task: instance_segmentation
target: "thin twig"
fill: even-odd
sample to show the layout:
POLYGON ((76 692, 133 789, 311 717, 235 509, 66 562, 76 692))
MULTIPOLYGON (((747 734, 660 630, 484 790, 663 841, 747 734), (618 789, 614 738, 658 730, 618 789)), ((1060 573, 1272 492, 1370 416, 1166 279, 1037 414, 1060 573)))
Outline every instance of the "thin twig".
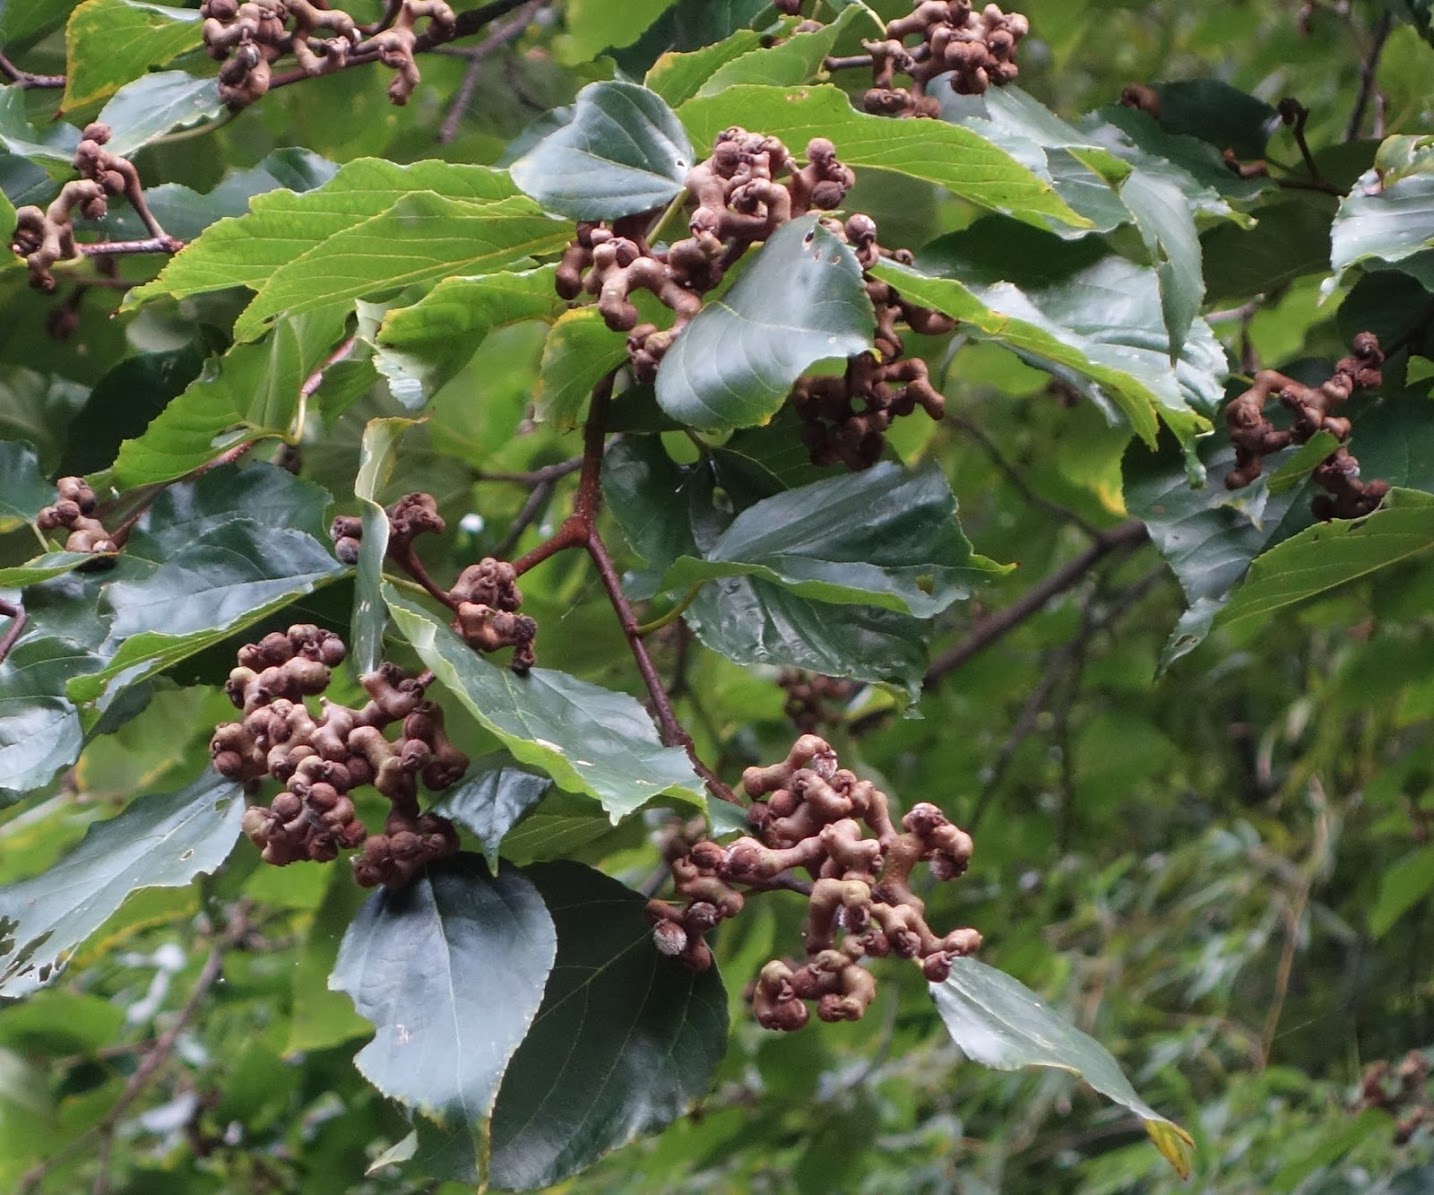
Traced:
POLYGON ((0 615, 11 620, 10 625, 0 638, 0 664, 5 660, 23 631, 28 618, 21 602, 11 602, 0 598, 0 615))
POLYGON ((533 486, 553 482, 580 470, 583 462, 583 456, 577 456, 564 461, 523 472, 494 472, 480 471, 477 475, 478 481, 506 482, 528 486, 533 486))
POLYGON ((105 241, 78 243, 75 247, 82 257, 109 257, 153 253, 173 254, 184 248, 185 242, 166 235, 126 241, 105 241))
POLYGON ((8 58, 0 53, 0 75, 19 85, 25 89, 64 88, 67 78, 63 75, 41 75, 23 70, 14 65, 8 58))
POLYGON ((1017 627, 1044 607, 1051 599, 1073 586, 1100 561, 1112 553, 1137 546, 1147 539, 1146 526, 1138 520, 1131 520, 1099 535, 1093 544, 1079 556, 1054 571, 1010 605, 985 617, 972 626, 964 639, 938 657, 927 670, 923 685, 930 687, 1017 627))
POLYGON ((1372 44, 1362 63, 1360 85, 1344 138, 1346 142, 1356 140, 1359 136, 1369 102, 1375 91, 1375 82, 1381 57, 1392 28, 1393 14, 1385 10, 1374 27, 1372 44))
POLYGON ((468 53, 468 67, 437 135, 438 144, 449 144, 456 138, 461 122, 471 103, 481 75, 483 62, 495 51, 521 35, 544 5, 547 0, 527 0, 512 20, 495 25, 486 38, 468 53))

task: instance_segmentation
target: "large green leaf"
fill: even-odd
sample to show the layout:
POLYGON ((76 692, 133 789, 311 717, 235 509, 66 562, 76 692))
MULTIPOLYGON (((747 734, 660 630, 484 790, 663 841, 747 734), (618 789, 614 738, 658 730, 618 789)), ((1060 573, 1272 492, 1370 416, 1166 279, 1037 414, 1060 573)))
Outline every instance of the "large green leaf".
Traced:
POLYGON ((125 84, 203 43, 201 17, 197 11, 131 0, 87 0, 70 15, 65 34, 67 62, 66 84, 61 102, 61 112, 82 108, 107 98, 125 84))
POLYGON ((250 340, 262 334, 279 315, 291 315, 455 274, 492 272, 528 263, 531 255, 558 251, 569 241, 570 229, 542 214, 534 204, 521 197, 490 203, 471 203, 424 192, 401 197, 389 210, 335 234, 306 253, 274 270, 235 325, 235 339, 250 340))
POLYGON ((255 196, 246 215, 219 221, 166 265, 155 279, 130 291, 121 309, 127 310, 157 296, 181 297, 241 285, 257 291, 277 270, 337 234, 390 209, 401 198, 415 192, 430 192, 467 202, 497 202, 518 194, 506 173, 485 167, 424 160, 407 166, 371 157, 346 163, 324 186, 299 193, 283 189, 255 196))
POLYGON ((561 58, 568 64, 590 63, 602 51, 611 47, 624 47, 636 41, 676 0, 570 0, 564 10, 566 33, 560 43, 561 58))
POLYGON ((263 342, 232 346, 224 355, 208 359, 199 377, 162 411, 139 436, 121 443, 113 473, 118 484, 131 486, 172 480, 200 467, 225 450, 261 438, 288 435, 301 405, 301 388, 343 333, 345 309, 335 306, 279 321, 263 342))
POLYGON ((410 887, 374 892, 348 928, 329 984, 352 997, 356 1010, 376 1027, 375 1037, 354 1058, 359 1069, 379 1090, 456 1133, 481 1142, 506 1069, 538 1012, 558 946, 553 921, 538 891, 520 872, 506 867, 494 875, 479 857, 463 854, 429 867, 410 887))
POLYGON ((93 553, 57 551, 43 554, 19 565, 0 568, 0 588, 21 589, 65 574, 87 563, 93 564, 95 557, 93 553))
POLYGON ((53 122, 43 131, 36 130, 30 123, 25 102, 25 89, 16 82, 0 88, 0 144, 11 154, 63 170, 70 169, 75 148, 79 140, 79 132, 73 126, 60 122, 53 122))
POLYGON ((0 995, 16 999, 51 981, 72 951, 119 909, 131 892, 144 888, 185 886, 197 875, 214 871, 227 857, 237 839, 245 803, 240 786, 207 769, 195 782, 177 792, 140 797, 116 816, 92 826, 79 846, 42 874, 0 890, 0 995))
POLYGON ((933 616, 1004 570, 973 552, 956 519, 956 502, 941 468, 934 462, 913 473, 892 462, 880 462, 869 470, 817 482, 768 497, 743 510, 717 539, 706 547, 701 559, 685 556, 674 565, 669 579, 683 585, 719 576, 751 575, 785 586, 798 595, 823 601, 877 606, 923 617, 933 616))
POLYGON ((764 424, 781 407, 795 380, 819 361, 854 356, 871 347, 874 317, 859 265, 849 247, 809 215, 784 224, 761 249, 754 262, 723 297, 709 300, 674 343, 659 367, 656 386, 658 404, 675 419, 699 429, 720 430, 764 424))
POLYGON ((1000 1071, 1042 1066, 1070 1071, 1085 1080, 1096 1090, 1139 1116, 1154 1144, 1183 1178, 1189 1178, 1193 1156, 1193 1140, 1185 1130, 1158 1113, 1139 1098, 1110 1053, 1092 1038, 1053 1014, 1029 989, 1010 976, 971 958, 954 959, 950 976, 944 983, 930 985, 930 993, 954 1041, 969 1059, 1000 1071))
POLYGON ((172 131, 218 120, 226 112, 212 77, 196 77, 181 71, 168 71, 144 75, 124 85, 108 101, 95 119, 113 129, 113 137, 106 147, 110 153, 127 157, 172 131))
POLYGON ((754 30, 744 29, 714 43, 687 52, 669 51, 662 54, 647 72, 643 82, 645 87, 660 96, 669 106, 676 107, 695 96, 709 78, 723 65, 762 47, 763 37, 754 30))
POLYGON ((1165 329, 1168 335, 1170 359, 1176 361, 1200 307, 1204 293, 1201 248, 1192 213, 1185 203, 1183 194, 1174 183, 1137 169, 1120 186, 1121 198, 1133 215, 1148 251, 1155 263, 1165 329))
POLYGON ((598 687, 560 672, 535 667, 525 678, 487 661, 427 611, 386 585, 383 593, 396 624, 423 661, 481 724, 494 733, 520 762, 539 767, 566 790, 596 796, 615 823, 658 794, 669 792, 700 804, 703 792, 682 749, 662 746, 649 716, 631 696, 598 687))
POLYGON ((46 784, 60 768, 72 763, 79 753, 83 740, 83 730, 77 710, 65 696, 65 683, 77 675, 99 668, 102 658, 66 640, 31 633, 23 636, 0 664, 0 808, 11 804, 26 792, 46 784))
POLYGON ((395 397, 411 409, 420 406, 461 370, 490 331, 515 322, 555 318, 564 306, 554 288, 555 266, 546 266, 523 272, 445 278, 415 305, 388 310, 376 335, 375 365, 387 380, 395 397))
POLYGON ((1050 222, 1069 228, 1090 227, 1090 221, 1073 211, 1047 182, 976 131, 942 122, 920 120, 896 121, 855 111, 845 93, 834 86, 774 87, 749 84, 730 88, 718 96, 695 98, 682 105, 678 113, 697 146, 710 146, 720 132, 734 124, 780 138, 794 154, 802 155, 810 138, 828 137, 846 165, 885 170, 937 184, 974 203, 1044 227, 1050 222))
MULTIPOLYGON (((508 1068, 493 1116, 486 1182, 495 1189, 530 1190, 561 1181, 642 1134, 661 1128, 683 1114, 709 1088, 727 1041, 727 999, 715 967, 697 975, 654 949, 643 897, 598 872, 571 862, 533 865, 526 873, 543 897, 558 932, 557 958, 536 1020, 508 1068)), ((428 1173, 474 1184, 481 1177, 471 1141, 419 1120, 414 1166, 428 1173)))
POLYGON ((535 416, 539 421, 550 421, 563 430, 577 426, 591 393, 599 380, 627 359, 625 339, 608 328, 596 306, 582 306, 566 312, 555 321, 545 341, 533 393, 535 416))
POLYGON ((589 85, 578 94, 572 120, 555 130, 510 166, 514 182, 547 209, 577 220, 609 220, 659 208, 684 192, 687 172, 695 163, 692 148, 681 124, 659 96, 634 83, 602 82, 589 85))
POLYGON ((476 761, 464 781, 444 792, 431 810, 455 821, 476 835, 491 869, 497 869, 500 846, 508 832, 526 812, 553 789, 553 781, 547 777, 514 765, 500 754, 476 761))
POLYGON ((1434 548, 1434 496, 1417 490, 1392 489, 1380 510, 1364 518, 1320 523, 1274 547, 1254 561, 1245 582, 1217 617, 1216 625, 1232 626, 1246 624, 1409 560, 1434 548))
POLYGON ((1359 178, 1353 188, 1340 202, 1331 233, 1331 265, 1335 273, 1325 285, 1326 293, 1332 290, 1347 269, 1356 264, 1372 260, 1397 264, 1434 245, 1434 149, 1414 137, 1391 137, 1381 148, 1374 167, 1359 178))
POLYGON ((55 487, 41 474, 38 455, 34 446, 29 441, 0 441, 0 531, 7 531, 32 519, 42 507, 55 500, 55 487))
POLYGON ((872 11, 863 4, 852 4, 838 13, 835 19, 814 28, 792 33, 773 44, 754 49, 718 66, 696 92, 697 97, 718 96, 731 87, 752 84, 788 87, 806 83, 821 70, 826 56, 831 53, 839 38, 860 21, 871 36, 883 32, 872 11))

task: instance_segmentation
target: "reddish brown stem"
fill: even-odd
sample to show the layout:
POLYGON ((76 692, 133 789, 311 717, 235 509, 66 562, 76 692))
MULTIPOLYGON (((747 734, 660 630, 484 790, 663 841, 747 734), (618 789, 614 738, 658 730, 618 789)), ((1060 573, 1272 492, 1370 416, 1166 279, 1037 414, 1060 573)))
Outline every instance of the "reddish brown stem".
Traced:
POLYGON ((0 615, 11 619, 11 624, 0 638, 0 664, 4 661, 23 631, 28 617, 21 603, 0 599, 0 615))
POLYGON ((184 247, 184 242, 166 235, 127 241, 106 241, 79 243, 76 248, 81 256, 90 257, 108 257, 152 253, 176 253, 184 247))
POLYGON ((5 55, 0 55, 0 75, 19 85, 25 89, 64 88, 67 78, 63 75, 40 75, 17 68, 5 55))
POLYGON ((405 543, 398 545, 390 544, 386 557, 410 576, 438 601, 456 613, 461 603, 448 592, 439 587, 433 580, 417 555, 411 543, 405 543))

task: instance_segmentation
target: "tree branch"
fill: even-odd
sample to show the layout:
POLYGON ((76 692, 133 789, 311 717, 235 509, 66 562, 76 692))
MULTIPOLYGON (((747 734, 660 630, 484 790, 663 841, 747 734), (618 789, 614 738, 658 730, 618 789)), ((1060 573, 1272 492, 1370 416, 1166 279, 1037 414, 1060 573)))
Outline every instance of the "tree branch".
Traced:
POLYGON ((11 620, 10 625, 0 638, 0 664, 4 661, 23 631, 28 618, 21 602, 10 602, 0 598, 0 615, 11 620))
POLYGON ((41 75, 23 70, 14 65, 8 58, 0 53, 0 75, 19 85, 25 89, 64 88, 66 81, 65 75, 41 75))
POLYGON ((1138 520, 1132 520, 1103 533, 1079 556, 1057 569, 1008 606, 982 619, 973 625, 964 639, 937 658, 929 667, 924 679, 924 687, 930 687, 1017 627, 1044 607, 1051 599, 1073 586, 1100 561, 1112 553, 1137 546, 1148 538, 1145 525, 1138 520))
POLYGON ((1359 136, 1369 102, 1375 91, 1375 82, 1381 57, 1392 28, 1393 14, 1386 10, 1380 17, 1374 29, 1372 45, 1364 58, 1361 68, 1360 87, 1345 133, 1345 142, 1356 140, 1359 136))
POLYGON ((437 135, 438 144, 449 144, 456 138, 462 120, 470 105, 480 77, 483 63, 495 50, 520 37, 548 0, 526 0, 512 20, 494 26, 486 38, 468 53, 468 67, 437 135))

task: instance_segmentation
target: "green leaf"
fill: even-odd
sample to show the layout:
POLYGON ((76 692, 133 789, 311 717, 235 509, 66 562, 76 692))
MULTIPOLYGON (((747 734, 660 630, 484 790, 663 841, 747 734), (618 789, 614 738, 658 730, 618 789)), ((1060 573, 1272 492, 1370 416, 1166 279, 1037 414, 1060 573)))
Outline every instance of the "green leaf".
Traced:
POLYGON ((345 310, 335 307, 279 321, 268 338, 257 344, 235 345, 222 355, 208 359, 199 377, 155 418, 139 437, 122 442, 114 467, 115 482, 126 487, 173 480, 209 462, 222 451, 262 438, 288 435, 300 407, 302 386, 343 334, 345 310))
POLYGON ((609 330, 596 306, 583 306, 566 312, 555 321, 545 341, 533 394, 535 417, 538 421, 551 422, 561 429, 576 427, 593 389, 601 378, 628 359, 624 337, 609 330))
MULTIPOLYGON (((727 1043, 727 999, 715 967, 697 975, 653 948, 643 897, 600 873, 569 861, 532 866, 526 873, 545 901, 557 930, 557 957, 536 1020, 508 1068, 493 1115, 487 1183, 496 1189, 537 1189, 562 1180, 640 1135, 661 1128, 683 1114, 709 1088, 727 1043)), ((430 1155, 430 1172, 468 1182, 480 1181, 472 1144, 421 1120, 418 1125, 419 1165, 430 1155)))
POLYGON ((780 87, 745 85, 730 88, 720 96, 697 98, 684 103, 678 113, 697 146, 711 146, 718 134, 734 123, 781 139, 793 153, 801 153, 812 137, 830 138, 841 160, 849 166, 886 170, 937 184, 974 203, 1043 227, 1050 221, 1071 228, 1089 227, 1091 222, 1071 209, 1050 185, 1002 149, 970 129, 935 121, 895 121, 854 111, 847 94, 834 86, 780 87))
POLYGON ((0 5, 0 41, 9 51, 13 44, 30 42, 62 26, 76 0, 6 0, 6 4, 0 5))
POLYGON ((1189 409, 1166 353, 1169 338, 1162 327, 1153 337, 1144 328, 1117 323, 1126 308, 1138 309, 1142 295, 1131 293, 1132 273, 1150 275, 1127 263, 1108 259, 1046 293, 1056 306, 1082 311, 1085 319, 1100 322, 1096 337, 1064 325, 1041 309, 1033 299, 1011 283, 998 283, 977 293, 954 279, 932 277, 897 263, 882 260, 870 272, 894 286, 908 300, 937 309, 959 320, 969 335, 994 342, 1061 376, 1073 375, 1094 386, 1117 405, 1143 440, 1154 446, 1158 414, 1186 437, 1207 424, 1189 409), (1124 335, 1126 343, 1105 338, 1124 335), (1083 295, 1089 302, 1076 306, 1083 295))
POLYGON ((0 588, 10 588, 21 589, 67 573, 87 563, 94 563, 97 555, 87 552, 75 552, 57 551, 44 554, 20 565, 0 568, 0 588))
POLYGON ((130 291, 120 309, 128 311, 159 295, 177 298, 240 285, 257 291, 276 271, 334 236, 392 208, 403 196, 424 191, 467 202, 497 202, 518 194, 507 174, 487 167, 424 160, 407 166, 370 157, 345 164, 326 185, 299 193, 283 189, 255 196, 246 215, 218 221, 166 265, 155 279, 130 291))
POLYGON ((687 172, 695 163, 691 144, 676 117, 659 96, 636 84, 621 82, 592 83, 578 94, 572 120, 548 135, 509 168, 515 184, 549 210, 577 220, 610 220, 659 208, 684 192, 687 172))
POLYGON ((1083 1079, 1097 1091, 1139 1116, 1156 1147, 1183 1179, 1190 1176, 1194 1142, 1187 1132, 1142 1102, 1110 1053, 1092 1038, 1053 1014, 1029 989, 1010 976, 971 958, 954 959, 950 976, 944 983, 930 985, 930 993, 954 1041, 967 1057, 981 1065, 1002 1071, 1034 1067, 1065 1069, 1083 1079))
POLYGON ((70 170, 75 148, 79 141, 79 131, 70 125, 54 121, 42 132, 32 127, 27 113, 24 88, 17 82, 0 88, 0 144, 11 154, 65 170, 70 170))
POLYGON ((1328 431, 1320 431, 1305 444, 1301 445, 1268 476, 1268 490, 1274 496, 1304 484, 1315 467, 1338 449, 1339 441, 1328 431))
POLYGON ((351 623, 351 655, 356 671, 361 674, 375 670, 382 658, 382 641, 388 620, 382 592, 383 568, 389 541, 389 520, 377 498, 391 480, 397 460, 397 446, 404 433, 415 425, 414 421, 401 418, 382 418, 369 421, 363 432, 358 471, 354 485, 355 495, 361 503, 362 536, 356 570, 355 595, 351 623))
POLYGON ((1317 524, 1262 554, 1251 566, 1245 582, 1217 618, 1216 625, 1233 626, 1256 620, 1413 558, 1434 547, 1434 496, 1415 490, 1392 489, 1380 510, 1364 518, 1317 524))
POLYGON ((676 0, 570 0, 564 10, 566 33, 559 42, 560 58, 565 64, 574 65, 591 62, 602 51, 611 47, 624 47, 635 41, 668 9, 674 4, 676 0))
POLYGON ((540 894, 522 873, 508 867, 493 875, 477 856, 463 854, 430 866, 411 886, 395 890, 380 889, 369 898, 346 932, 329 986, 350 995, 358 1012, 376 1027, 375 1037, 354 1059, 359 1069, 379 1090, 457 1134, 482 1138, 506 1070, 538 1013, 557 949, 554 924, 540 894))
POLYGON ((203 45, 201 16, 197 11, 129 0, 87 0, 71 14, 65 30, 67 70, 65 87, 61 102, 61 114, 107 99, 123 85, 183 53, 203 45))
POLYGON ((95 119, 114 130, 106 149, 113 154, 128 157, 173 130, 184 129, 218 120, 225 112, 213 78, 192 76, 183 71, 169 71, 144 75, 121 87, 108 101, 95 119))
POLYGON ((488 333, 497 328, 526 320, 553 320, 565 306, 554 290, 555 267, 550 265, 525 272, 446 278, 416 304, 387 311, 376 336, 375 365, 387 380, 393 395, 411 409, 421 406, 465 366, 488 333))
POLYGON ((292 315, 433 280, 451 274, 491 272, 528 263, 531 255, 558 251, 569 241, 570 228, 543 215, 531 202, 520 197, 491 203, 471 203, 419 192, 402 198, 389 210, 340 232, 274 271, 235 324, 235 339, 250 340, 262 334, 280 314, 292 315))
POLYGON ((765 424, 781 406, 797 378, 819 361, 856 355, 871 347, 874 318, 860 268, 850 248, 810 216, 787 222, 765 243, 753 263, 723 297, 709 300, 673 344, 657 371, 656 393, 660 407, 678 421, 709 431, 765 424))
POLYGON ((1328 268, 1332 212, 1326 196, 1306 197, 1261 208, 1259 223, 1252 229, 1243 229, 1232 223, 1221 224, 1201 237, 1208 302, 1244 301, 1256 294, 1277 291, 1297 278, 1323 272, 1328 268))
POLYGON ((786 587, 797 595, 822 601, 876 606, 930 618, 971 593, 971 588, 1006 570, 975 554, 956 521, 956 502, 941 468, 934 462, 912 473, 892 462, 880 462, 869 470, 809 484, 762 500, 742 511, 698 559, 686 556, 673 567, 669 580, 684 585, 717 576, 753 575, 786 587))
POLYGON ((0 664, 0 809, 14 803, 24 793, 48 783, 57 771, 75 761, 83 742, 83 730, 77 710, 65 696, 65 685, 71 678, 100 667, 102 658, 64 639, 25 634, 0 664))
POLYGON ((1324 285, 1323 293, 1330 294, 1350 266, 1373 259, 1394 264, 1434 245, 1434 148, 1411 137, 1391 137, 1382 145, 1373 168, 1361 176, 1348 195, 1341 200, 1331 231, 1331 265, 1334 272, 1324 285))
POLYGON ((1207 142, 1218 151, 1232 149, 1240 159, 1251 160, 1265 157, 1269 133, 1280 124, 1278 113, 1271 105, 1217 78, 1200 78, 1154 84, 1160 103, 1160 126, 1168 133, 1193 136, 1207 142))
POLYGON ((687 52, 668 51, 662 54, 648 71, 643 81, 644 87, 658 95, 671 107, 678 107, 697 94, 707 80, 722 66, 762 46, 763 37, 754 30, 744 29, 712 44, 687 52))
POLYGON ((1165 329, 1168 335, 1170 360, 1176 361, 1199 310, 1204 293, 1201 248, 1193 217, 1179 188, 1167 180, 1136 170, 1120 186, 1120 196, 1134 217, 1148 251, 1155 262, 1165 329))
POLYGON ((632 697, 595 686, 560 672, 535 667, 525 678, 488 662, 428 612, 386 585, 383 593, 397 626, 423 661, 481 724, 494 733, 518 761, 538 767, 566 790, 596 797, 615 823, 657 795, 668 792, 699 804, 704 801, 702 790, 682 749, 662 746, 649 716, 632 697))
POLYGON ((240 786, 207 769, 193 784, 173 793, 140 797, 115 817, 91 826, 81 844, 41 875, 0 889, 0 995, 16 999, 54 979, 71 952, 117 911, 132 892, 143 888, 187 886, 196 875, 211 873, 226 859, 237 839, 245 802, 240 786))
MULTIPOLYGON (((292 999, 285 1054, 291 1058, 298 1054, 327 1049, 371 1034, 372 1026, 354 1011, 351 999, 327 986, 345 933, 369 894, 355 883, 347 867, 328 868, 328 882, 293 964, 292 999)), ((288 881, 293 872, 279 872, 288 881)))
POLYGON ((1399 919, 1434 890, 1434 846, 1425 846, 1385 869, 1380 877, 1378 893, 1375 903, 1369 914, 1370 935, 1377 940, 1384 937, 1399 919))
POLYGON ((459 784, 443 793, 430 811, 453 820, 476 835, 491 870, 497 870, 501 845, 508 832, 526 812, 554 788, 550 778, 505 762, 505 756, 493 755, 474 762, 467 777, 459 784))
POLYGON ((789 87, 809 82, 822 68, 825 57, 831 53, 838 39, 859 21, 865 22, 871 35, 876 36, 884 32, 865 5, 855 4, 842 10, 834 19, 813 30, 792 33, 775 44, 755 49, 717 67, 695 94, 702 97, 717 96, 732 87, 751 84, 789 87))
POLYGON ((54 486, 41 474, 37 450, 31 443, 24 441, 0 441, 0 531, 7 531, 30 521, 40 509, 56 500, 54 486))

